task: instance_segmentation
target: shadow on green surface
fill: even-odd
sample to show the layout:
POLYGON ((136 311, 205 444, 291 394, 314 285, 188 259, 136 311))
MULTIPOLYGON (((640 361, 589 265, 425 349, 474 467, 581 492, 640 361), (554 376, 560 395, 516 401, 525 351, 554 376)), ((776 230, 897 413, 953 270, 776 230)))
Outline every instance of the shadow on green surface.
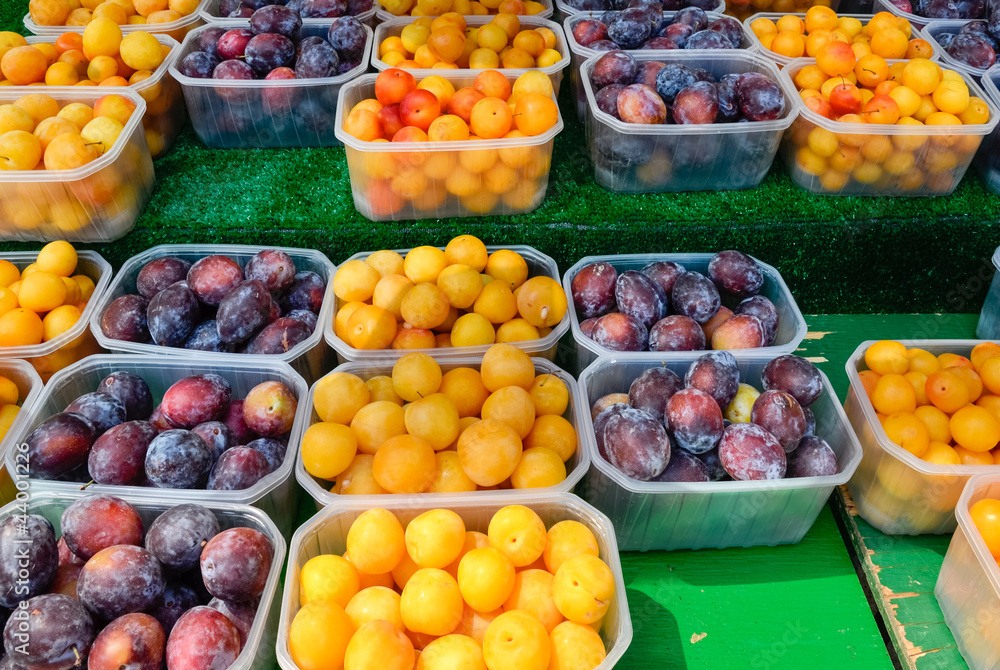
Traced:
POLYGON ((649 668, 664 668, 672 670, 682 670, 688 667, 683 652, 683 642, 680 637, 678 622, 674 615, 652 597, 637 589, 627 588, 626 590, 633 627, 633 642, 618 666, 628 668, 640 667, 649 668))

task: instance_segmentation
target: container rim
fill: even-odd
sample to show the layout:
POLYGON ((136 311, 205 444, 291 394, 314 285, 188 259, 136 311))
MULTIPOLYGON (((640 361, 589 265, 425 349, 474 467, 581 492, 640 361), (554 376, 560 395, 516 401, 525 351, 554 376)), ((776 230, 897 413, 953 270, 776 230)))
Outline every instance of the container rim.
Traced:
MULTIPOLYGON (((974 125, 904 126, 894 125, 840 122, 824 117, 807 107, 799 95, 795 95, 793 102, 800 116, 811 123, 835 133, 873 134, 873 128, 877 129, 877 134, 882 135, 938 136, 943 135, 988 135, 1000 121, 1000 111, 992 100, 988 98, 972 77, 968 73, 955 70, 967 85, 970 96, 978 97, 986 103, 991 116, 987 123, 974 125)), ((790 81, 798 70, 815 62, 815 58, 797 58, 789 62, 781 72, 790 81)), ((904 59, 887 59, 889 65, 907 61, 904 59)))
POLYGON ((881 7, 881 11, 887 11, 895 15, 906 19, 910 21, 911 25, 916 24, 924 25, 933 19, 913 13, 905 12, 899 9, 887 0, 875 0, 873 7, 873 14, 878 13, 874 11, 877 6, 881 7))
MULTIPOLYGON (((566 16, 583 14, 591 17, 603 14, 605 10, 598 11, 586 10, 578 10, 571 7, 563 0, 554 0, 555 7, 566 16)), ((725 0, 721 0, 718 4, 710 10, 703 10, 709 13, 709 11, 721 14, 725 12, 727 6, 725 0)))
MULTIPOLYGON (((570 53, 568 47, 568 40, 560 25, 552 20, 535 15, 519 16, 521 27, 536 28, 543 27, 550 29, 556 35, 556 49, 563 56, 554 64, 541 68, 463 68, 458 72, 481 72, 487 69, 495 69, 505 75, 510 74, 517 76, 532 70, 537 70, 549 76, 555 75, 570 65, 570 53)), ((376 26, 374 36, 375 44, 380 44, 389 31, 411 25, 420 17, 402 16, 385 21, 376 26)), ((494 18, 490 15, 476 15, 464 17, 468 26, 484 26, 494 18)), ((423 68, 406 69, 417 79, 440 74, 441 69, 423 68)), ((372 49, 371 65, 379 72, 393 67, 383 61, 376 50, 372 49)))
MULTIPOLYGON (((578 509, 597 520, 602 528, 589 527, 597 536, 599 530, 607 545, 607 555, 602 557, 614 575, 615 585, 615 609, 618 615, 620 631, 613 647, 609 650, 606 658, 593 670, 611 670, 621 659, 632 642, 634 632, 628 602, 616 532, 610 518, 592 505, 571 493, 526 492, 518 499, 517 503, 530 508, 534 505, 557 505, 565 509, 578 509)), ((291 658, 287 635, 293 616, 291 595, 298 587, 299 575, 298 558, 306 542, 344 513, 371 509, 374 505, 360 496, 352 496, 350 500, 326 508, 318 512, 296 530, 292 537, 288 553, 288 571, 282 596, 276 644, 278 661, 283 670, 300 670, 291 658)), ((487 494, 473 499, 467 496, 448 501, 447 508, 454 510, 485 508, 501 508, 511 503, 509 499, 497 496, 495 492, 483 492, 487 494)), ((393 501, 382 495, 384 503, 374 506, 391 511, 414 511, 437 509, 440 503, 435 499, 414 501, 401 498, 393 501)))
MULTIPOLYGON (((236 29, 249 27, 249 19, 217 19, 187 33, 178 51, 178 57, 170 64, 169 73, 183 86, 206 88, 236 88, 249 90, 279 88, 307 88, 343 84, 366 71, 373 43, 373 32, 370 26, 362 23, 366 36, 365 49, 359 65, 345 73, 332 77, 280 80, 265 80, 261 79, 247 80, 204 79, 188 77, 180 72, 178 68, 181 52, 186 56, 194 52, 193 43, 205 30, 216 28, 236 29)), ((330 27, 337 19, 325 19, 307 25, 318 27, 330 27)))
MULTIPOLYGON (((627 476, 609 463, 598 453, 592 419, 588 412, 583 420, 586 431, 586 447, 590 453, 592 466, 611 479, 619 486, 631 493, 664 494, 691 493, 734 493, 805 489, 839 486, 848 483, 861 461, 862 447, 826 374, 820 371, 824 392, 828 394, 835 409, 837 421, 845 426, 845 433, 848 437, 848 462, 836 475, 819 477, 784 478, 775 480, 710 482, 642 482, 627 476)), ((586 391, 586 383, 592 376, 601 372, 604 367, 617 365, 618 356, 601 356, 580 373, 578 385, 586 404, 591 401, 586 391)), ((738 362, 763 363, 773 360, 776 356, 749 355, 731 351, 738 362)), ((641 358, 633 357, 623 362, 649 362, 650 368, 667 362, 655 354, 647 354, 641 358)), ((692 362, 701 356, 703 352, 684 352, 694 354, 687 357, 692 362)), ((687 362, 675 359, 669 362, 687 362)))
MULTIPOLYGON (((788 15, 805 19, 806 13, 802 12, 783 13, 777 12, 760 12, 749 15, 742 21, 747 33, 757 48, 758 52, 783 66, 795 59, 777 53, 765 47, 750 26, 753 21, 759 18, 764 18, 775 20, 788 15)), ((874 13, 870 14, 848 13, 843 14, 838 12, 837 16, 841 18, 855 18, 861 21, 864 27, 874 17, 874 13)), ((936 60, 942 51, 935 41, 928 40, 932 46, 933 52, 931 60, 936 60)), ((918 27, 911 25, 911 31, 916 33, 922 37, 926 37, 918 27)))
POLYGON ((318 322, 310 336, 282 355, 258 355, 209 352, 172 347, 162 347, 152 343, 137 343, 109 338, 104 334, 101 322, 104 313, 114 299, 113 294, 119 289, 123 289, 127 276, 152 260, 178 253, 189 253, 204 251, 204 255, 239 253, 255 254, 261 251, 273 249, 285 252, 294 260, 308 257, 327 268, 327 286, 320 312, 316 318, 329 320, 336 298, 333 292, 333 277, 337 269, 326 255, 317 250, 311 249, 271 246, 224 244, 164 244, 151 247, 128 259, 121 267, 89 318, 89 327, 99 345, 104 349, 123 350, 133 354, 181 356, 197 359, 226 360, 232 358, 245 362, 248 366, 259 358, 290 362, 309 351, 323 340, 323 332, 318 322))
POLYGON ((931 45, 934 52, 934 56, 950 67, 956 70, 977 78, 982 77, 987 69, 978 69, 961 62, 954 58, 940 45, 935 34, 932 29, 936 32, 950 28, 958 28, 976 20, 957 20, 941 19, 928 22, 919 32, 923 38, 931 45))
MULTIPOLYGON (((201 12, 210 0, 201 0, 197 8, 190 14, 174 21, 158 24, 127 24, 119 26, 124 34, 142 31, 148 32, 155 35, 162 34, 185 28, 201 20, 201 12)), ((43 26, 35 23, 31 18, 30 11, 23 18, 23 25, 31 34, 40 36, 51 35, 57 35, 71 32, 75 32, 87 26, 43 26)))
MULTIPOLYGON (((180 43, 168 34, 154 33, 153 35, 161 45, 170 47, 170 51, 164 60, 153 72, 151 76, 144 80, 135 84, 131 84, 126 87, 52 87, 46 86, 44 90, 62 89, 79 90, 77 89, 97 88, 106 96, 108 92, 117 93, 125 89, 136 91, 143 91, 161 82, 168 71, 179 57, 179 51, 180 43)), ((39 34, 26 37, 29 44, 48 43, 58 36, 52 35, 39 34)), ((39 88, 41 87, 19 87, 21 88, 39 88)), ((82 35, 81 31, 66 31, 70 32, 77 32, 82 35)))
MULTIPOLYGON (((983 72, 980 82, 986 94, 986 99, 988 103, 992 103, 1000 108, 1000 89, 998 89, 997 82, 1000 81, 1000 62, 983 72)), ((1000 253, 1000 247, 998 247, 998 253, 1000 253)))
MULTIPOLYGON (((595 18, 599 19, 604 12, 587 11, 568 15, 563 22, 564 31, 570 51, 575 55, 588 59, 594 55, 606 53, 580 45, 573 34, 573 30, 578 23, 584 20, 595 18)), ((753 32, 741 21, 741 28, 743 32, 743 44, 735 50, 750 51, 759 51, 759 46, 752 38, 753 32)), ((723 18, 733 18, 721 12, 725 9, 718 11, 705 11, 711 22, 723 18)), ((673 18, 679 10, 663 11, 662 15, 664 19, 673 18)), ((713 50, 681 49, 684 51, 697 54, 714 51, 713 50)), ((644 52, 649 51, 655 52, 670 51, 674 50, 625 50, 634 55, 638 51, 644 52)))
MULTIPOLYGON (((848 359, 845 366, 851 389, 857 398, 857 402, 866 422, 871 428, 876 438, 877 444, 881 449, 923 475, 938 476, 946 475, 955 476, 969 476, 984 473, 987 469, 996 467, 991 465, 963 465, 953 466, 932 464, 914 455, 891 441, 876 416, 874 408, 869 400, 858 373, 863 369, 864 355, 867 348, 880 340, 867 340, 860 343, 848 359)), ((911 340, 901 339, 896 341, 909 348, 923 348, 929 346, 940 346, 944 343, 951 348, 971 348, 980 343, 994 341, 973 339, 963 340, 911 340)))
POLYGON ((590 81, 590 72, 603 54, 592 56, 580 66, 580 82, 586 95, 588 107, 595 121, 621 134, 644 136, 709 135, 745 134, 757 132, 773 132, 789 128, 799 113, 795 99, 799 98, 790 79, 783 76, 773 61, 765 58, 756 51, 741 49, 728 50, 687 50, 641 51, 629 52, 638 61, 692 62, 701 66, 716 61, 742 61, 765 69, 776 84, 781 88, 786 103, 782 118, 773 120, 742 123, 665 125, 632 124, 618 120, 598 108, 594 91, 590 81))
MULTIPOLYGON (((386 362, 392 363, 399 358, 399 354, 390 349, 376 350, 368 350, 358 349, 341 339, 336 333, 334 327, 334 318, 328 318, 323 326, 326 340, 337 353, 353 362, 366 361, 375 363, 386 362)), ((513 344, 530 355, 553 347, 570 328, 569 305, 567 305, 567 313, 548 335, 534 340, 524 340, 513 344)), ((527 245, 487 245, 488 254, 500 250, 511 250, 523 256, 528 255, 535 261, 549 269, 544 274, 559 282, 558 267, 554 259, 535 248, 527 245)), ((482 356, 489 348, 489 344, 480 346, 454 347, 446 350, 438 349, 409 349, 407 353, 424 353, 440 361, 465 356, 482 356)), ((353 260, 364 260, 375 251, 361 251, 345 259, 344 263, 353 260)), ((393 251, 405 257, 412 249, 397 249, 393 251)), ((398 143, 402 145, 421 144, 443 144, 441 143, 398 143)), ((338 109, 343 99, 342 95, 338 101, 338 109)), ((443 250, 444 246, 436 248, 443 250)))
MULTIPOLYGON (((384 8, 379 0, 374 0, 373 6, 376 10, 375 16, 380 23, 389 21, 401 17, 393 14, 384 8)), ((524 16, 533 16, 541 18, 548 18, 552 16, 554 11, 553 0, 536 0, 545 7, 542 11, 534 15, 518 15, 519 19, 524 16)), ((477 15, 463 15, 466 20, 477 15)), ((491 18, 497 14, 489 14, 488 17, 491 18)), ((411 15, 400 15, 404 18, 411 15)))
MULTIPOLYGON (((200 18, 208 24, 214 24, 221 21, 234 20, 229 17, 223 17, 212 13, 212 11, 218 11, 219 4, 218 0, 204 0, 198 10, 200 18)), ((362 23, 367 24, 376 14, 375 4, 373 1, 373 6, 364 12, 352 16, 362 23)), ((332 18, 301 18, 303 26, 312 25, 322 25, 330 21, 332 18)))
MULTIPOLYGON (((570 315, 570 324, 576 344, 595 353, 599 356, 612 356, 624 360, 639 358, 654 353, 662 360, 682 359, 692 352, 616 352, 600 345, 592 339, 584 335, 580 327, 580 320, 575 308, 572 292, 572 281, 582 268, 594 262, 608 262, 613 266, 617 263, 635 261, 649 262, 662 261, 688 261, 693 257, 697 260, 709 260, 716 254, 712 253, 663 253, 659 254, 629 254, 583 257, 565 272, 562 281, 570 315)), ((796 333, 788 343, 780 345, 772 345, 755 349, 741 350, 744 355, 749 354, 774 357, 786 353, 793 353, 805 337, 808 327, 792 293, 785 282, 780 272, 774 267, 752 256, 767 277, 785 297, 796 321, 796 333)))
MULTIPOLYGON (((99 493, 148 502, 163 502, 171 500, 230 504, 252 504, 280 486, 291 477, 297 455, 292 452, 292 445, 300 444, 308 407, 305 402, 309 390, 303 378, 284 361, 254 361, 254 370, 267 372, 272 378, 279 378, 296 393, 298 402, 284 460, 278 468, 249 488, 231 491, 200 489, 182 489, 92 484, 87 487, 88 493, 99 493)), ((94 367, 110 369, 122 366, 144 366, 150 368, 170 368, 187 375, 212 372, 232 379, 247 368, 231 358, 213 361, 192 361, 176 356, 155 357, 147 355, 123 354, 98 354, 84 358, 52 375, 32 409, 32 421, 36 418, 38 410, 59 385, 81 371, 94 367)), ((80 490, 80 483, 29 478, 28 481, 60 493, 80 490)), ((4 462, 9 472, 16 472, 15 449, 8 449, 4 456, 4 462)), ((16 443, 23 442, 28 436, 28 421, 24 421, 18 434, 8 431, 16 443)))
MULTIPOLYGON (((367 500, 372 506, 377 506, 379 501, 390 499, 398 500, 407 498, 418 501, 448 501, 471 495, 475 497, 484 493, 493 493, 507 500, 526 491, 537 492, 570 492, 583 478, 590 466, 592 457, 589 451, 583 448, 583 438, 579 431, 584 425, 583 415, 589 412, 589 406, 581 396, 575 378, 566 371, 544 358, 531 357, 537 374, 550 374, 559 377, 566 385, 573 400, 575 427, 577 431, 577 463, 562 482, 554 486, 537 489, 514 489, 499 491, 479 491, 455 493, 381 494, 347 495, 334 493, 320 485, 315 477, 306 471, 299 447, 296 461, 295 474, 300 486, 319 504, 329 507, 343 505, 347 500, 367 500)), ((375 370, 384 373, 391 373, 394 361, 384 360, 374 362, 356 361, 342 364, 316 381, 310 388, 307 400, 309 421, 311 422, 314 394, 316 388, 322 379, 334 373, 346 373, 355 374, 375 370)), ((482 357, 463 356, 452 358, 434 358, 443 367, 471 367, 478 370, 482 362, 482 357)))
POLYGON ((992 257, 992 261, 996 269, 1000 271, 1000 246, 995 251, 992 257))
POLYGON ((969 478, 955 507, 955 514, 959 530, 964 532, 977 559, 989 579, 994 591, 1000 594, 1000 565, 992 556, 978 528, 971 518, 970 508, 974 503, 973 498, 983 499, 979 493, 984 489, 993 485, 1000 484, 1000 475, 994 474, 978 474, 969 478))
MULTIPOLYGON (((258 652, 274 598, 280 595, 278 588, 284 568, 287 552, 287 544, 273 520, 261 510, 248 505, 231 504, 201 501, 197 503, 215 513, 220 512, 250 518, 263 529, 272 546, 273 551, 271 567, 255 615, 253 624, 247 635, 247 641, 232 666, 244 658, 244 667, 248 667, 248 661, 258 652)), ((14 501, 0 508, 0 519, 13 515, 30 513, 34 506, 49 504, 66 506, 91 494, 85 491, 76 490, 63 493, 48 491, 33 492, 27 501, 14 501)), ((130 505, 141 510, 153 511, 160 508, 170 509, 185 501, 174 502, 161 499, 141 499, 123 497, 130 505)))
MULTIPOLYGON (((7 376, 12 369, 27 378, 30 383, 30 387, 27 394, 21 400, 20 409, 8 429, 6 434, 0 440, 0 454, 6 453, 12 446, 12 441, 7 438, 16 434, 33 411, 34 407, 44 388, 44 383, 34 366, 24 359, 0 359, 0 375, 7 376)), ((15 472, 8 473, 13 477, 15 472)))
MULTIPOLYGON (((87 164, 70 170, 32 170, 0 171, 0 184, 9 183, 60 183, 76 181, 90 176, 113 164, 121 155, 130 138, 143 121, 146 110, 146 102, 136 91, 125 87, 86 87, 45 87, 45 94, 55 99, 70 98, 94 101, 110 94, 120 95, 130 100, 136 106, 122 131, 109 151, 87 164)), ((0 92, 0 102, 11 102, 24 95, 28 95, 29 88, 33 94, 41 87, 1 87, 0 92)))
MULTIPOLYGON (((91 315, 101 297, 110 284, 113 272, 110 264, 96 252, 88 250, 77 250, 78 259, 84 259, 96 266, 95 290, 77 322, 69 329, 54 339, 35 345, 0 348, 0 355, 4 358, 21 358, 30 359, 51 354, 77 338, 87 330, 91 315)), ((27 252, 8 252, 0 254, 0 258, 16 264, 20 262, 26 266, 37 259, 37 251, 27 252)))
MULTIPOLYGON (((551 97, 557 104, 557 123, 540 135, 517 138, 504 138, 456 141, 398 142, 379 142, 359 140, 345 131, 343 126, 349 111, 345 109, 346 101, 354 90, 366 86, 373 85, 378 76, 377 74, 364 74, 344 84, 337 99, 337 107, 334 132, 337 139, 350 149, 373 153, 382 153, 456 151, 479 149, 495 149, 531 147, 545 145, 564 129, 562 112, 558 108, 558 100, 554 93, 551 97)), ((473 70, 436 70, 434 74, 452 82, 472 81, 473 70)), ((514 78, 513 70, 498 70, 510 80, 514 78)))

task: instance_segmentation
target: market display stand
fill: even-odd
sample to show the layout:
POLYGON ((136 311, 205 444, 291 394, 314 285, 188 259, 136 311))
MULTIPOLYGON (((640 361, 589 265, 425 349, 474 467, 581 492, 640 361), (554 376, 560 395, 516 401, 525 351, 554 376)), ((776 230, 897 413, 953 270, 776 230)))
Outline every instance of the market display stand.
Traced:
MULTIPOLYGON (((943 621, 943 615, 934 594, 934 587, 951 535, 893 536, 883 534, 859 517, 845 487, 830 498, 833 510, 845 528, 867 584, 873 606, 880 613, 896 656, 902 667, 918 670, 961 670, 967 667, 956 646, 953 635, 943 621)), ((938 314, 896 315, 807 315, 810 333, 803 345, 806 355, 827 373, 841 400, 845 399, 848 384, 843 365, 859 342, 870 339, 910 338, 921 332, 932 338, 974 338, 978 314, 938 314)))

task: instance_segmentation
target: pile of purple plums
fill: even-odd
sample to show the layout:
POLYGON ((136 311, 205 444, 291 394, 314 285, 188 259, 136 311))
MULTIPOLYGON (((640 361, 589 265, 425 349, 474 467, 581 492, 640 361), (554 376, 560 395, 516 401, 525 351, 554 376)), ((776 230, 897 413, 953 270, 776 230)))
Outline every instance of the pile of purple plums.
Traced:
POLYGON ((110 339, 220 353, 283 354, 310 337, 315 328, 326 290, 326 282, 315 272, 297 272, 293 259, 285 251, 271 249, 258 252, 242 269, 236 261, 224 255, 208 255, 192 264, 176 257, 162 257, 149 262, 140 271, 136 280, 136 294, 128 294, 113 300, 102 316, 101 325, 104 335, 110 339))
POLYGON ((624 122, 642 124, 700 124, 767 121, 780 118, 785 110, 784 96, 778 84, 762 73, 753 72, 725 74, 718 81, 711 73, 682 64, 653 61, 638 62, 627 51, 615 50, 604 54, 595 64, 590 76, 598 109, 624 122))
POLYGON ((566 4, 575 11, 582 11, 596 12, 609 10, 618 11, 634 8, 651 8, 657 12, 670 11, 677 11, 689 7, 694 7, 708 11, 719 9, 719 3, 714 0, 565 0, 566 4))
POLYGON ((764 272, 751 256, 729 249, 718 253, 711 258, 706 276, 671 261, 654 261, 637 271, 629 270, 619 274, 610 263, 602 261, 584 266, 571 280, 572 297, 582 332, 603 347, 615 351, 683 351, 757 348, 772 345, 777 332, 779 316, 775 305, 760 292, 764 284, 764 272), (723 305, 723 296, 734 308, 723 305))
POLYGON ((281 5, 285 6, 302 18, 335 18, 343 16, 356 16, 370 10, 373 6, 373 0, 221 0, 218 5, 217 16, 227 18, 250 18, 254 12, 269 5, 281 5))
POLYGON ((328 146, 333 140, 338 86, 293 85, 291 81, 324 79, 345 74, 362 65, 368 35, 365 27, 355 17, 343 16, 334 20, 325 38, 319 35, 302 36, 302 21, 297 13, 282 5, 269 5, 254 12, 248 28, 228 29, 221 27, 202 28, 194 38, 197 50, 183 57, 177 68, 182 75, 198 79, 243 82, 258 80, 286 82, 271 86, 225 85, 196 89, 203 93, 188 103, 192 117, 209 121, 198 125, 199 134, 213 145, 228 147, 248 146, 247 136, 252 137, 251 146, 328 146))
POLYGON ((65 410, 42 421, 27 438, 25 450, 31 478, 178 489, 241 490, 249 488, 279 468, 286 458, 287 441, 297 410, 297 398, 285 384, 275 381, 262 382, 249 391, 245 399, 233 399, 230 382, 216 374, 202 374, 183 378, 169 387, 156 407, 148 383, 136 374, 118 370, 102 380, 95 392, 84 394, 68 405, 65 410))
MULTIPOLYGON (((1000 2, 994 0, 889 0, 892 5, 900 11, 932 19, 989 19, 993 22, 992 18, 1000 7, 1000 2)), ((1000 25, 1000 16, 997 15, 998 25, 1000 25)))
POLYGON ((2 669, 19 670, 33 668, 88 668, 92 670, 199 670, 228 668, 237 659, 248 639, 274 559, 274 548, 266 535, 250 527, 222 528, 219 520, 211 510, 195 504, 178 505, 160 514, 147 527, 130 503, 112 496, 96 495, 77 499, 64 510, 60 521, 61 537, 57 540, 53 525, 39 514, 12 515, 0 522, 0 620, 4 621, 2 669))
POLYGON ((711 352, 693 361, 683 378, 665 367, 647 369, 632 382, 627 393, 610 394, 597 400, 591 409, 599 456, 628 476, 639 481, 675 482, 740 481, 835 475, 838 471, 837 456, 825 440, 815 435, 816 421, 809 407, 823 392, 822 376, 812 363, 795 355, 780 356, 766 365, 760 378, 763 393, 741 382, 736 360, 727 352, 711 352))
POLYGON ((724 17, 713 20, 699 7, 689 7, 681 10, 670 18, 664 17, 656 7, 640 6, 618 11, 608 11, 598 18, 584 18, 573 27, 573 36, 580 45, 598 51, 624 50, 683 49, 737 49, 742 47, 744 39, 742 24, 730 17, 724 17))
POLYGON ((996 52, 1000 49, 1000 21, 991 32, 987 21, 975 20, 967 23, 956 33, 939 33, 935 38, 948 55, 957 61, 975 69, 984 70, 988 69, 996 63, 996 52))

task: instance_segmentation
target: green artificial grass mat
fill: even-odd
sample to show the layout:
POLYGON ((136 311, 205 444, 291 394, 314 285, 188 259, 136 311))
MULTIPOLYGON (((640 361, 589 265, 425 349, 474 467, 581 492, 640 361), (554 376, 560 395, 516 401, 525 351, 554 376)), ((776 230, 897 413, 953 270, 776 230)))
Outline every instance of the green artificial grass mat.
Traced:
MULTIPOLYGON (((760 187, 743 191, 634 195, 618 195, 595 184, 582 124, 577 121, 567 79, 560 100, 566 128, 556 139, 547 196, 540 208, 526 215, 376 223, 365 219, 353 206, 344 149, 209 150, 199 142, 189 126, 169 154, 155 163, 157 184, 150 202, 131 233, 111 244, 91 245, 117 267, 131 256, 155 244, 172 242, 277 244, 319 249, 337 263, 359 251, 445 243, 455 234, 472 233, 493 244, 530 244, 554 257, 563 271, 585 255, 648 252, 689 252, 739 248, 779 268, 804 312, 975 312, 980 309, 993 270, 990 257, 1000 241, 995 223, 1000 219, 1000 197, 987 191, 981 178, 971 169, 952 196, 933 198, 816 197, 795 186, 779 159, 760 187)), ((0 5, 0 28, 22 32, 27 0, 7 0, 0 5)), ((36 249, 38 243, 6 243, 0 249, 36 249)))

